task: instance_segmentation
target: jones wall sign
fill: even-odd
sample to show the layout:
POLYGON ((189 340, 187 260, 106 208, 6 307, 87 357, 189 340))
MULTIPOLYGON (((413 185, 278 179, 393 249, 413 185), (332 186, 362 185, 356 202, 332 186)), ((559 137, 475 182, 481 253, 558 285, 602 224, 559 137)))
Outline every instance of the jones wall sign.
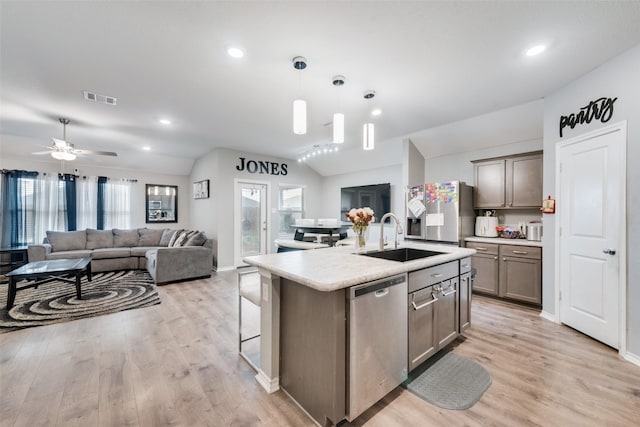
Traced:
POLYGON ((612 117, 614 109, 613 110, 614 103, 618 98, 608 98, 602 97, 593 101, 581 108, 577 114, 570 114, 567 116, 561 116, 559 124, 559 132, 561 139, 563 136, 563 130, 567 125, 572 129, 578 124, 591 123, 592 120, 599 120, 603 123, 608 122, 612 117))
POLYGON ((244 157, 239 157, 239 164, 235 166, 238 171, 247 171, 253 174, 257 173, 259 174, 280 175, 284 176, 288 174, 288 165, 285 163, 281 163, 265 161, 248 160, 244 157))

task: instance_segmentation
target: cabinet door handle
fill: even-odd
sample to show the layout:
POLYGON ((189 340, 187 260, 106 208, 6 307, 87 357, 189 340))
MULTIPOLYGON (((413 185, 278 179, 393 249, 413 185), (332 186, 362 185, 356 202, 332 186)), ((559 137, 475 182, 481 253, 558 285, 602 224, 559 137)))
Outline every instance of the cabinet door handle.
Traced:
POLYGON ((470 265, 469 264, 466 264, 462 265, 462 269, 463 267, 465 269, 470 267, 470 265))
POLYGON ((444 297, 448 296, 452 294, 454 294, 458 291, 454 289, 453 289, 449 292, 443 292, 442 296, 444 297))
POLYGON ((507 261, 506 257, 503 257, 502 261, 503 259, 503 261, 507 261))
POLYGON ((435 278, 439 278, 443 276, 443 273, 434 273, 436 274, 432 274, 431 277, 435 278))
POLYGON ((521 251, 517 250, 513 250, 511 251, 515 254, 520 254, 524 255, 528 254, 528 251, 521 251))
POLYGON ((484 247, 477 247, 474 249, 482 251, 487 251, 488 249, 484 247))
POLYGON ((418 310, 428 306, 436 302, 439 299, 434 295, 436 294, 432 293, 432 300, 422 304, 418 306, 413 299, 412 302, 413 309, 417 311, 418 310))
POLYGON ((498 257, 496 256, 492 259, 497 260, 498 260, 498 257))

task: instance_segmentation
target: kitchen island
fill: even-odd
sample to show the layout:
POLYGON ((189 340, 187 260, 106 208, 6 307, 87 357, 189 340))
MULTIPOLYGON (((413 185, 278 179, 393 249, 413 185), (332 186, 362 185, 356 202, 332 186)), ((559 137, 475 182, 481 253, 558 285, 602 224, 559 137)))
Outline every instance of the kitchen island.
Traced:
MULTIPOLYGON (((445 245, 407 242, 400 247, 440 252, 441 254, 405 262, 394 261, 355 254, 353 247, 340 247, 247 257, 243 261, 259 268, 262 292, 261 310, 260 367, 256 380, 270 393, 282 388, 319 424, 336 424, 344 418, 351 420, 366 408, 351 409, 355 387, 348 382, 353 376, 349 369, 350 340, 354 334, 349 325, 349 293, 354 287, 383 279, 404 282, 404 294, 400 303, 392 311, 398 311, 400 318, 404 317, 404 323, 398 323, 396 335, 404 338, 405 348, 388 348, 378 345, 374 350, 367 348, 368 353, 379 351, 382 363, 396 352, 403 354, 405 377, 407 369, 407 296, 406 278, 428 272, 437 266, 447 266, 447 274, 454 270, 455 278, 436 272, 430 276, 446 279, 449 291, 435 282, 425 283, 435 287, 444 298, 454 293, 457 303, 440 307, 455 307, 455 324, 459 325, 458 318, 459 300, 461 293, 457 293, 459 275, 463 270, 459 260, 468 258, 475 250, 445 245)), ((457 325, 454 335, 450 333, 440 342, 450 342, 461 331, 457 325)), ((433 295, 433 301, 417 304, 419 308, 439 300, 433 295)), ((369 245, 367 251, 377 251, 377 245, 369 245)), ((465 267, 470 268, 469 262, 464 262, 465 267)), ((380 310, 381 315, 390 310, 380 310)), ((464 322, 469 322, 468 312, 464 322)), ((429 300, 433 293, 429 289, 429 300)))

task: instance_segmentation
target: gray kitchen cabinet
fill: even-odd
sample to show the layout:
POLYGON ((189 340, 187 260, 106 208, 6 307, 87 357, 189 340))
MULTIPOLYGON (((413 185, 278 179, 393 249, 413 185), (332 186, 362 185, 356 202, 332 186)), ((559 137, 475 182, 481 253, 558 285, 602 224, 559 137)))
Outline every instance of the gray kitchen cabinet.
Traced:
POLYGON ((535 155, 516 157, 507 159, 505 164, 506 170, 506 180, 507 208, 516 208, 540 207, 543 199, 542 189, 543 175, 543 163, 542 154, 535 154, 535 155))
POLYGON ((472 297, 471 280, 471 258, 460 259, 460 274, 458 290, 459 300, 459 328, 458 332, 461 333, 470 327, 471 323, 471 301, 472 297))
POLYGON ((542 193, 543 165, 542 152, 534 152, 520 155, 473 161, 475 181, 474 194, 474 209, 491 209, 534 208, 540 207, 543 198, 542 193))
POLYGON ((439 286, 438 300, 435 306, 435 311, 437 346, 438 349, 443 348, 454 340, 458 334, 459 308, 458 297, 458 290, 459 278, 455 277, 441 283, 439 286))
POLYGON ((500 265, 499 280, 500 296, 539 305, 541 305, 541 248, 537 247, 520 246, 512 245, 500 245, 500 265))
POLYGON ((411 371, 436 353, 437 349, 435 312, 435 304, 438 300, 434 286, 428 287, 409 294, 408 321, 408 369, 411 371))
MULTIPOLYGON (((476 275, 473 282, 473 291, 508 299, 537 305, 541 305, 542 281, 541 277, 542 271, 542 248, 533 246, 498 244, 479 242, 467 242, 466 247, 475 249, 477 253, 471 256, 471 266, 476 269, 476 275)), ((461 278, 461 288, 463 283, 461 278)))
POLYGON ((409 273, 408 318, 408 367, 410 372, 456 338, 459 330, 459 297, 458 293, 459 275, 459 261, 453 261, 444 264, 415 271, 409 273))
POLYGON ((474 197, 474 208, 478 209, 483 208, 502 208, 506 206, 505 177, 505 159, 498 159, 496 160, 490 160, 474 163, 474 174, 475 178, 474 197))
POLYGON ((477 291, 488 294, 498 296, 499 294, 499 260, 498 256, 499 250, 499 244, 472 242, 467 242, 466 247, 477 250, 476 254, 471 256, 471 267, 476 269, 476 275, 473 284, 473 291, 477 291))

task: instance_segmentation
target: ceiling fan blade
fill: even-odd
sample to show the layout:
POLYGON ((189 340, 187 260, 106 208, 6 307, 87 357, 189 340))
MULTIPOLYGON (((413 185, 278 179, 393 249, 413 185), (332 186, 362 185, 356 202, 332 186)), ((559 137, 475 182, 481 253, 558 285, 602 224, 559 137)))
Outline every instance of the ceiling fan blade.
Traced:
POLYGON ((37 152, 31 153, 34 155, 42 155, 49 154, 53 151, 40 151, 42 152, 37 152))
POLYGON ((114 152, 102 151, 87 150, 81 149, 75 149, 73 150, 74 154, 85 155, 101 155, 117 157, 117 153, 114 152))

